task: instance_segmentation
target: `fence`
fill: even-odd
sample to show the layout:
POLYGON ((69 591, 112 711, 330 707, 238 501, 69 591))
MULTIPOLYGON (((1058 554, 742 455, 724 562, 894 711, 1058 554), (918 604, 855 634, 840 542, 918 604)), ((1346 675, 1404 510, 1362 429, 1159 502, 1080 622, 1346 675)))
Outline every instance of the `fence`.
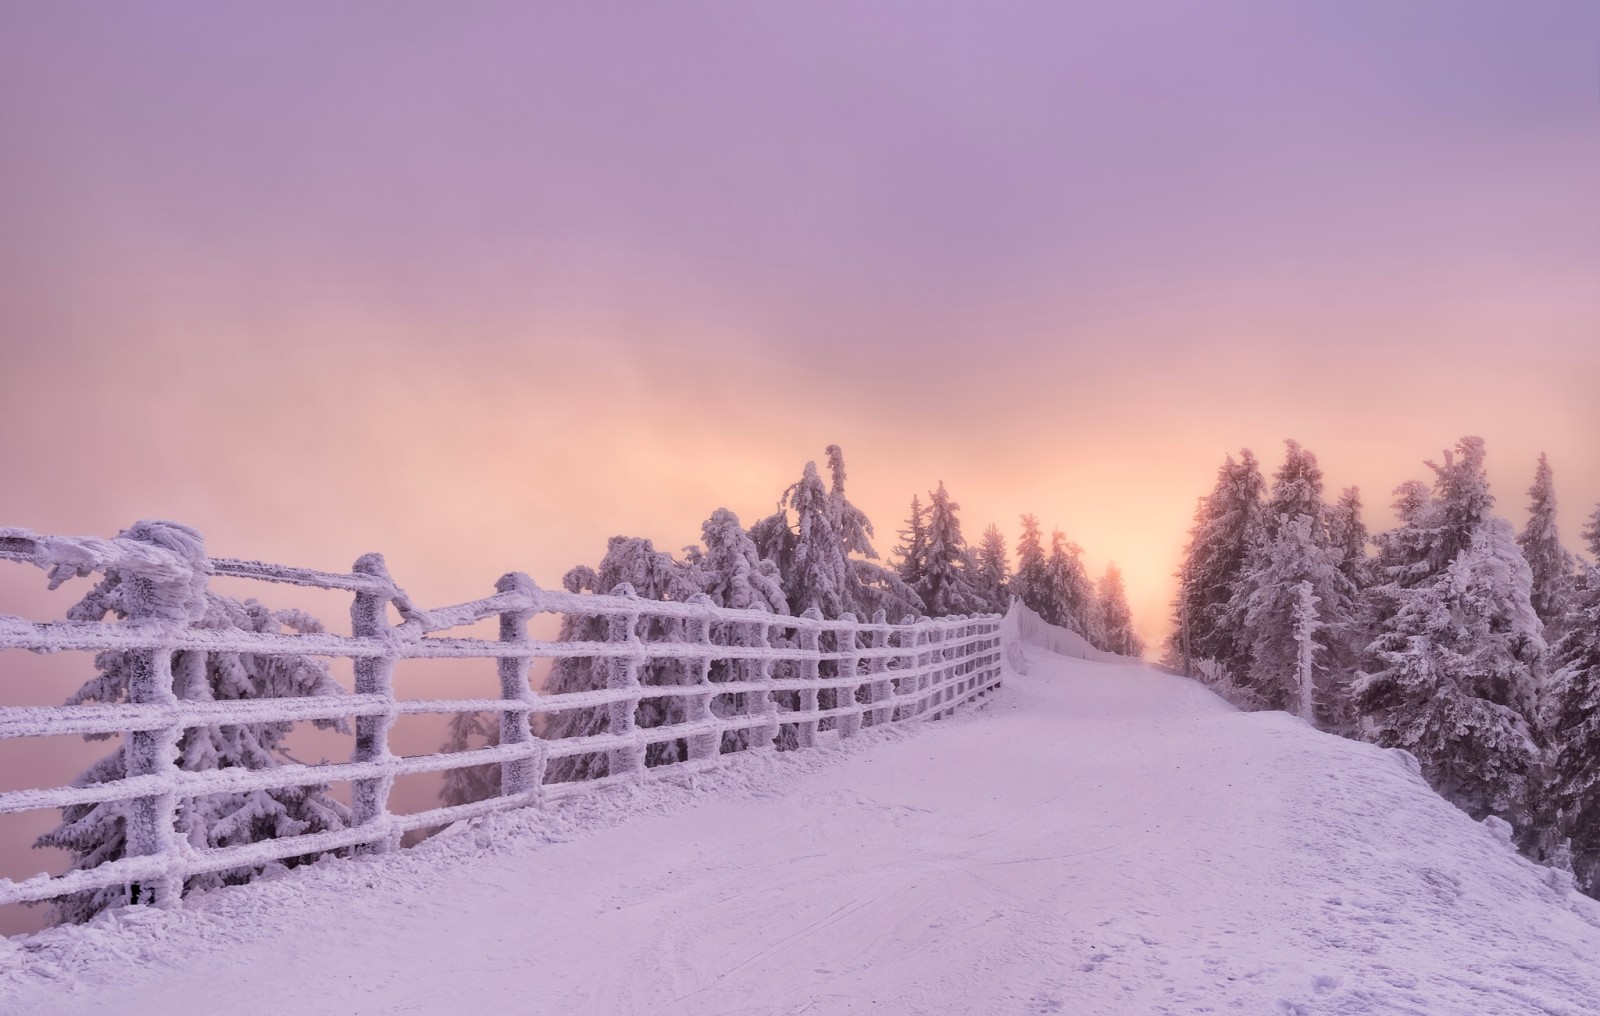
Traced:
POLYGON ((886 621, 824 618, 814 610, 798 617, 716 607, 703 597, 686 602, 644 600, 624 586, 609 596, 541 590, 524 574, 507 574, 488 598, 442 608, 421 609, 391 580, 380 555, 365 555, 348 575, 206 556, 197 533, 176 524, 146 522, 112 540, 56 537, 0 528, 0 557, 46 568, 53 588, 70 577, 102 573, 115 582, 122 621, 29 621, 0 614, 0 648, 123 652, 135 663, 125 704, 0 708, 0 738, 125 734, 126 777, 106 783, 0 792, 0 813, 129 801, 125 856, 95 867, 20 881, 0 880, 0 904, 41 900, 104 888, 138 885, 159 904, 177 901, 186 878, 348 848, 382 852, 397 848, 404 833, 597 789, 610 783, 715 767, 722 757, 724 732, 746 731, 741 743, 767 748, 784 731, 787 744, 810 747, 824 729, 849 738, 864 726, 938 718, 1000 685, 1001 620, 994 616, 886 621), (347 828, 211 849, 195 847, 176 832, 178 801, 202 795, 322 785, 351 782, 351 823, 347 828), (354 694, 217 701, 177 698, 173 690, 175 653, 189 666, 204 652, 348 658, 355 668, 354 694), (196 770, 179 769, 176 752, 184 730, 197 727, 338 719, 354 720, 354 751, 349 763, 196 770), (193 625, 213 575, 352 593, 352 635, 202 629, 193 625), (388 750, 388 730, 402 713, 498 712, 500 745, 462 752, 398 757, 388 750), (410 700, 396 698, 391 678, 397 660, 442 658, 496 660, 501 698, 410 700), (500 796, 408 815, 390 814, 387 797, 395 777, 499 764, 500 796), (535 692, 528 681, 532 660, 587 659, 604 687, 554 694, 535 692), (606 641, 543 641, 529 638, 529 620, 540 613, 605 620, 606 641), (580 709, 607 711, 608 731, 565 739, 540 737, 532 717, 580 709), (561 757, 604 754, 611 775, 583 782, 547 783, 546 764, 561 757), (681 719, 648 728, 635 722, 639 704, 649 700, 674 700, 681 719), (645 770, 648 745, 682 741, 688 758, 645 770), (658 661, 672 661, 686 684, 645 684, 640 675, 658 661), (441 634, 498 617, 498 640, 441 634))

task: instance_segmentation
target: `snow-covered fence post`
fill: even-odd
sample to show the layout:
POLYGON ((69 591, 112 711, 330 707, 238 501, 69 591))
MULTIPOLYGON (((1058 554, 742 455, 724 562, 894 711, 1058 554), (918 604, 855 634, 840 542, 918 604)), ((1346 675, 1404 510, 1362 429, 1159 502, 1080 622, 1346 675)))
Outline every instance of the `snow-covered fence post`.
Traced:
POLYGON ((916 687, 915 676, 918 664, 917 651, 918 630, 915 626, 917 619, 914 615, 908 614, 903 617, 895 637, 896 647, 910 651, 896 656, 895 661, 897 676, 892 683, 896 704, 890 716, 890 721, 898 721, 908 718, 913 714, 911 697, 916 687))
MULTIPOLYGON (((714 657, 711 612, 716 606, 707 594, 697 593, 686 601, 691 605, 706 608, 706 614, 690 620, 688 637, 706 649, 705 655, 695 659, 695 681, 705 690, 704 694, 694 696, 689 721, 715 724, 717 719, 712 710, 714 694, 710 673, 714 657)), ((703 761, 715 759, 720 752, 721 730, 717 728, 704 733, 691 735, 688 739, 688 757, 690 761, 703 761)))
MULTIPOLYGON (((839 619, 849 627, 836 630, 836 649, 841 657, 837 662, 836 671, 839 676, 853 678, 859 676, 857 650, 859 632, 855 614, 847 612, 839 619)), ((852 683, 837 689, 835 699, 836 707, 848 707, 855 711, 838 715, 836 725, 841 739, 857 735, 862 725, 862 714, 857 708, 857 692, 860 685, 852 683)))
POLYGON ((888 722, 892 713, 892 707, 880 705, 892 697, 892 682, 882 677, 887 671, 888 663, 883 654, 888 647, 889 634, 882 626, 886 624, 886 613, 881 607, 874 613, 871 623, 875 626, 871 636, 870 647, 874 651, 867 664, 867 673, 874 678, 868 685, 868 701, 873 707, 863 715, 865 725, 874 726, 888 722))
MULTIPOLYGON (((384 714, 356 716, 353 761, 360 763, 389 761, 393 758, 388 748, 388 734, 395 720, 393 678, 395 656, 392 651, 378 656, 361 656, 354 659, 355 693, 359 695, 378 695, 388 700, 390 707, 384 714)), ((383 556, 377 553, 368 553, 355 562, 352 573, 378 580, 384 592, 364 588, 356 593, 351 610, 353 638, 386 642, 393 649, 394 640, 386 615, 387 607, 395 593, 383 556)), ((387 802, 394 778, 392 774, 352 780, 352 825, 363 825, 386 822, 389 816, 387 802)), ((397 844, 397 837, 387 837, 364 847, 369 852, 385 852, 397 844)))
MULTIPOLYGON (((159 776, 163 789, 155 795, 131 799, 125 834, 125 852, 128 857, 163 856, 169 861, 169 873, 132 886, 131 903, 150 902, 159 906, 173 906, 181 896, 184 880, 175 825, 177 798, 174 787, 178 771, 177 759, 183 728, 177 725, 147 730, 138 730, 127 733, 126 777, 159 776)), ((174 650, 162 648, 129 651, 126 655, 129 664, 128 699, 130 704, 176 706, 173 675, 174 650)), ((136 608, 129 610, 128 621, 137 623, 141 618, 136 608)))
POLYGON ((756 644, 769 650, 756 661, 756 683, 766 687, 753 693, 754 711, 763 717, 765 722, 755 732, 751 747, 771 748, 779 737, 781 730, 776 692, 771 689, 777 663, 770 651, 778 648, 774 643, 784 637, 776 633, 781 629, 777 625, 762 622, 759 626, 760 638, 756 644))
MULTIPOLYGON (((618 735, 636 734, 638 730, 636 718, 643 688, 639 675, 645 661, 644 646, 639 635, 641 612, 636 608, 633 612, 608 616, 608 641, 614 645, 627 644, 632 650, 628 655, 611 657, 608 668, 608 689, 615 691, 631 691, 636 693, 607 705, 610 733, 618 735)), ((608 770, 611 775, 644 772, 647 749, 642 741, 608 752, 608 770)), ((631 584, 622 583, 611 594, 636 602, 640 599, 631 584)))
MULTIPOLYGON (((503 745, 526 745, 533 740, 530 725, 530 711, 534 699, 529 680, 532 659, 526 655, 499 658, 497 668, 502 698, 523 704, 525 708, 501 712, 499 742, 503 745)), ((523 573, 513 572, 502 576, 496 583, 497 593, 516 593, 528 598, 528 608, 503 611, 499 614, 498 635, 500 642, 524 647, 528 644, 528 619, 537 595, 537 588, 530 577, 523 573)), ((532 757, 501 762, 501 794, 506 797, 537 793, 543 782, 545 761, 541 750, 532 757)))
MULTIPOLYGON (((800 647, 804 655, 801 661, 802 678, 813 683, 800 692, 800 712, 814 715, 796 725, 797 746, 802 748, 815 746, 819 722, 814 716, 819 707, 818 690, 814 682, 820 680, 820 662, 818 658, 820 651, 819 629, 813 625, 801 627, 799 633, 800 647)), ((821 621, 823 617, 819 608, 812 606, 802 613, 801 617, 806 620, 821 621)))

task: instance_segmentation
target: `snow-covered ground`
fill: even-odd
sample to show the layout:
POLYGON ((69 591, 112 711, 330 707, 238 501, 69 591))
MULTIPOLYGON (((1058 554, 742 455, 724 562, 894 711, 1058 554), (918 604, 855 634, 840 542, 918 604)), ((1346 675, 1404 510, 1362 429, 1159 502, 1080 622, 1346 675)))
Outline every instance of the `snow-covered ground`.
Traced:
POLYGON ((877 731, 841 747, 750 758, 688 784, 627 789, 571 801, 549 814, 502 815, 388 858, 332 863, 276 881, 213 893, 172 914, 136 908, 0 946, 0 1013, 42 1013, 870 1013, 1594 1013, 1600 1010, 1600 909, 1430 792, 1399 754, 1318 734, 1285 714, 1238 714, 1197 685, 1144 668, 1071 660, 1028 648, 1031 674, 1011 677, 991 706, 914 731, 877 731))

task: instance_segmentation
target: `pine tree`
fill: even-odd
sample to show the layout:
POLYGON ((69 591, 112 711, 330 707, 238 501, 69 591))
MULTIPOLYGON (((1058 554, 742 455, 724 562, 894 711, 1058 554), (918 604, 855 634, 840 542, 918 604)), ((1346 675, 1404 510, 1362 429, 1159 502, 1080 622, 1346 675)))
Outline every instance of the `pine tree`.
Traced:
POLYGON ((941 480, 935 491, 931 492, 927 518, 924 572, 921 581, 916 588, 930 616, 934 617, 983 612, 985 602, 969 582, 963 563, 966 548, 957 513, 960 506, 951 500, 941 480))
POLYGON ((828 446, 832 486, 824 489, 814 463, 808 463, 801 480, 786 490, 775 513, 751 526, 750 535, 760 556, 775 563, 793 612, 797 614, 814 605, 827 617, 837 617, 846 612, 867 618, 880 608, 893 618, 924 611, 916 592, 892 569, 880 563, 870 541, 874 531, 869 519, 844 496, 845 468, 838 446, 828 446))
POLYGON ((1432 499, 1423 499, 1413 484, 1399 488, 1402 528, 1379 538, 1383 582, 1364 593, 1364 616, 1373 627, 1364 670, 1354 683, 1364 738, 1412 752, 1435 789, 1477 818, 1496 813, 1525 832, 1530 822, 1530 781, 1536 779, 1540 753, 1529 725, 1536 691, 1536 667, 1545 648, 1531 601, 1531 572, 1515 544, 1509 524, 1493 516, 1481 438, 1467 437, 1441 466, 1428 463, 1437 475, 1432 499))
MULTIPOLYGON (((1322 475, 1314 455, 1291 439, 1284 464, 1276 474, 1257 538, 1235 583, 1231 609, 1250 660, 1241 685, 1261 708, 1298 711, 1302 691, 1299 636, 1302 628, 1313 631, 1318 644, 1314 659, 1344 663, 1346 648, 1340 635, 1348 629, 1355 589, 1340 567, 1343 554, 1331 546, 1326 525, 1322 475), (1300 623, 1296 617, 1304 608, 1299 586, 1310 583, 1317 616, 1300 623)), ((1314 696, 1324 723, 1342 724, 1344 691, 1335 673, 1318 666, 1312 675, 1317 685, 1314 696)))
POLYGON ((1146 647, 1134 628, 1121 573, 1116 564, 1110 563, 1098 585, 1098 600, 1103 610, 1105 631, 1103 649, 1107 651, 1130 657, 1141 657, 1146 647))
POLYGON ((1297 651, 1296 656, 1297 714, 1308 723, 1315 723, 1317 690, 1319 682, 1319 658, 1323 648, 1317 637, 1324 624, 1318 610, 1319 600, 1310 581, 1302 581, 1297 587, 1293 623, 1293 636, 1297 651))
POLYGON ((779 614, 787 613, 787 600, 775 566, 769 561, 760 558, 753 542, 742 528, 736 514, 724 508, 716 510, 701 528, 705 550, 692 574, 693 583, 716 606, 734 609, 763 611, 779 614))
POLYGON ((1050 562, 1052 581, 1055 590, 1058 624, 1081 635, 1093 645, 1098 646, 1103 639, 1103 624, 1093 582, 1089 578, 1082 558, 1083 548, 1074 542, 1067 541, 1058 530, 1052 533, 1052 552, 1050 562))
POLYGON ((999 528, 991 523, 985 530, 976 555, 975 586, 986 602, 986 609, 991 612, 1004 613, 1007 608, 1009 568, 1005 540, 999 528))
POLYGON ((1576 564, 1572 554, 1563 547, 1556 524, 1556 504, 1552 472, 1545 454, 1540 453, 1533 485, 1528 490, 1531 499, 1529 521, 1517 540, 1533 574, 1531 600, 1538 616, 1547 627, 1558 627, 1568 610, 1576 564))
POLYGON ((1166 657, 1176 666, 1190 658, 1214 661, 1222 672, 1236 679, 1247 673, 1249 664, 1248 642, 1242 630, 1243 616, 1231 608, 1236 587, 1251 548, 1259 542, 1263 511, 1262 498, 1264 483, 1256 457, 1246 448, 1237 463, 1230 455, 1221 467, 1212 493, 1200 501, 1184 557, 1174 618, 1174 630, 1166 657))
MULTIPOLYGON (((579 565, 563 577, 563 585, 570 593, 615 593, 630 592, 642 599, 686 601, 701 592, 695 572, 642 538, 613 536, 598 570, 579 565)), ((607 687, 610 661, 571 657, 558 660, 546 683, 546 692, 556 694, 607 687)), ((568 710, 550 714, 543 736, 554 738, 586 736, 609 730, 608 709, 600 708, 568 710)), ((604 753, 557 758, 548 765, 547 779, 554 783, 607 776, 609 764, 604 753)), ((612 633, 610 618, 567 613, 562 620, 558 641, 608 641, 612 633)), ((635 713, 635 724, 645 729, 683 720, 687 706, 683 698, 648 698, 641 701, 635 713)), ((689 667, 681 660, 654 660, 641 666, 637 678, 643 686, 687 684, 694 680, 689 667)), ((666 764, 684 759, 687 747, 680 740, 650 745, 645 756, 648 765, 666 764)), ((645 643, 670 638, 681 621, 658 618, 640 619, 638 635, 645 643)))
MULTIPOLYGON (((177 834, 198 848, 223 848, 278 838, 337 830, 349 824, 349 811, 320 785, 203 795, 178 801, 177 834)), ((226 701, 344 694, 322 659, 307 656, 179 650, 172 657, 173 692, 180 701, 226 701)), ((184 770, 269 769, 291 761, 285 743, 293 722, 189 727, 180 735, 177 763, 184 770)), ((131 801, 113 801, 64 807, 60 824, 37 839, 36 846, 60 848, 73 855, 72 870, 90 869, 125 856, 131 801)), ((200 630, 306 634, 324 631, 318 620, 296 610, 274 611, 253 600, 241 601, 206 590, 195 596, 189 624, 200 630)), ((95 656, 97 672, 66 704, 127 702, 130 684, 142 666, 138 652, 106 651, 95 656)), ((137 884, 76 893, 53 902, 53 923, 82 923, 106 908, 149 901, 137 884)), ((140 579, 113 567, 67 615, 74 621, 129 617, 126 586, 140 579)), ((205 574, 206 558, 198 532, 172 523, 141 522, 120 536, 182 551, 191 561, 197 574, 205 574)), ((266 872, 308 863, 319 854, 188 877, 183 892, 251 881, 266 872)), ((73 785, 94 786, 127 776, 127 741, 81 774, 73 785)), ((348 732, 342 719, 312 720, 314 726, 348 732)))
MULTIPOLYGON (((702 537, 706 550, 699 558, 694 577, 699 587, 713 606, 785 614, 788 610, 787 600, 775 565, 759 558, 754 543, 741 527, 738 518, 728 509, 719 509, 702 525, 702 537)), ((714 644, 747 647, 767 646, 766 633, 754 631, 745 624, 713 624, 710 636, 714 644)), ((751 661, 714 660, 708 677, 714 683, 755 678, 757 666, 751 661)), ((749 715, 756 705, 753 692, 714 696, 711 709, 716 716, 749 715)), ((747 749, 755 742, 756 730, 724 731, 720 750, 725 753, 747 749)))
POLYGON ((1036 517, 1029 514, 1021 516, 1022 532, 1017 546, 1018 564, 1012 587, 1012 591, 1026 607, 1043 617, 1053 611, 1049 566, 1042 546, 1040 526, 1036 517))
MULTIPOLYGON (((1551 759, 1545 811, 1549 827, 1545 841, 1565 842, 1577 886, 1591 896, 1600 896, 1600 570, 1585 564, 1568 597, 1568 610, 1561 626, 1563 634, 1552 650, 1553 667, 1544 726, 1550 742, 1551 759)), ((1590 555, 1600 560, 1600 506, 1583 533, 1590 555)))
POLYGON ((906 527, 899 532, 902 541, 893 551, 898 559, 897 573, 908 585, 915 587, 921 583, 924 574, 927 550, 926 513, 918 496, 914 494, 906 527))
POLYGON ((1339 567, 1354 589, 1358 590, 1369 583, 1369 560, 1367 550, 1370 535, 1362 517, 1362 505, 1359 488, 1352 486, 1344 489, 1339 498, 1327 511, 1328 544, 1339 554, 1339 567))
POLYGON ((1041 611, 1041 615, 1050 624, 1060 627, 1069 627, 1073 621, 1071 559, 1065 534, 1059 529, 1053 529, 1051 536, 1051 551, 1047 561, 1048 585, 1047 611, 1041 611))

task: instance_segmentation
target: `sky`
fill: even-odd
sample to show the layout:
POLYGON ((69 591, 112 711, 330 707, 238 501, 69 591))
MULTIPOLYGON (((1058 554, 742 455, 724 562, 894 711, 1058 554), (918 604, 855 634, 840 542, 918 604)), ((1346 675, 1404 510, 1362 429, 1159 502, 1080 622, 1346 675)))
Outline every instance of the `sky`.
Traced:
MULTIPOLYGON (((886 553, 912 496, 945 482, 972 538, 996 521, 1013 544, 1024 511, 1083 545, 1092 572, 1117 561, 1145 637, 1160 637, 1189 518, 1225 454, 1248 445, 1272 468, 1290 436, 1320 455, 1331 490, 1358 483, 1380 528, 1391 489, 1464 434, 1483 435, 1502 510, 1520 526, 1536 455, 1549 452, 1569 538, 1600 494, 1600 5, 1585 1, 866 3, 95 4, 17 0, 0 8, 0 526, 108 536, 140 518, 174 518, 203 530, 213 553, 340 570, 373 549, 422 603, 473 599, 514 568, 550 587, 619 532, 682 548, 718 506, 753 522, 830 442, 845 448, 850 495, 875 521, 886 553)), ((0 611, 37 612, 38 574, 6 574, 0 611)))

